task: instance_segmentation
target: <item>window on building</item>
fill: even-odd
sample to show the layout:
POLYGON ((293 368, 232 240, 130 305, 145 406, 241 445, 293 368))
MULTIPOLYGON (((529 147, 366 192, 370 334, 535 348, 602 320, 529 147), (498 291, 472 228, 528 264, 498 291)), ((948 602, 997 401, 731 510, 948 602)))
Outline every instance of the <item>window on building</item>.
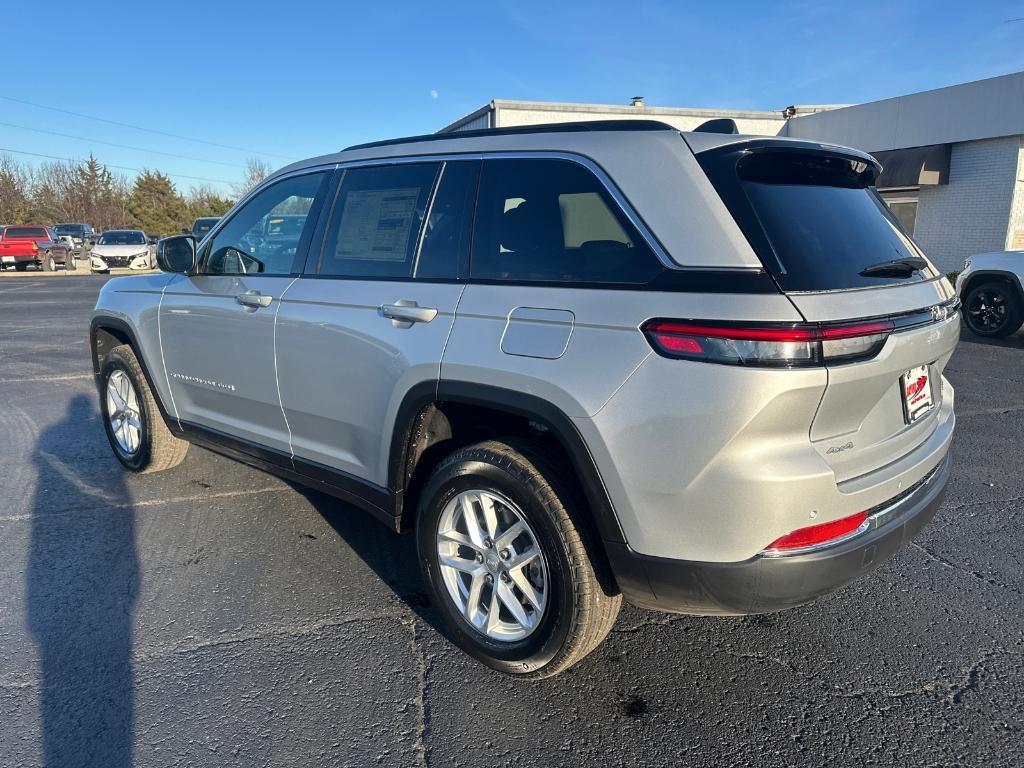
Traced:
POLYGON ((883 199, 908 235, 914 236, 918 203, 917 189, 908 191, 887 191, 880 193, 883 199))
POLYGON ((599 180, 586 168, 575 162, 557 159, 496 159, 484 161, 477 204, 471 271, 474 278, 516 281, 630 283, 645 283, 660 271, 660 265, 599 180))

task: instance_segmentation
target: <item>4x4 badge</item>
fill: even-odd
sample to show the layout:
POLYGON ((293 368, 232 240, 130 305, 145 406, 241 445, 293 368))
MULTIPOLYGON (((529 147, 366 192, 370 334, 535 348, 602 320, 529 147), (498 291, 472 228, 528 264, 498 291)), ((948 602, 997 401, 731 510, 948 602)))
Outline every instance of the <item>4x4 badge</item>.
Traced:
POLYGON ((826 454, 837 454, 846 450, 850 449, 854 447, 852 440, 842 445, 833 446, 827 449, 826 454))

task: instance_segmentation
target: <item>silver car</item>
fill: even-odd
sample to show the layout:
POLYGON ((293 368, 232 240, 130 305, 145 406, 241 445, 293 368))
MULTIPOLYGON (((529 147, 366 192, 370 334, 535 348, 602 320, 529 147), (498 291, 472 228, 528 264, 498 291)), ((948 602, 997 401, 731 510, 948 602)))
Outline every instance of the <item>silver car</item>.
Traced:
POLYGON ((954 392, 942 375, 959 337, 958 298, 876 195, 877 162, 852 149, 790 140, 677 130, 653 121, 584 123, 420 137, 359 146, 282 168, 237 204, 198 245, 189 235, 161 240, 157 256, 164 273, 111 280, 102 289, 92 322, 92 348, 106 431, 116 457, 131 471, 157 471, 178 465, 193 442, 350 501, 396 531, 415 531, 425 583, 453 641, 486 665, 532 679, 553 675, 584 658, 610 631, 623 600, 645 608, 695 614, 745 614, 786 609, 834 590, 886 561, 935 514, 948 480, 954 392))

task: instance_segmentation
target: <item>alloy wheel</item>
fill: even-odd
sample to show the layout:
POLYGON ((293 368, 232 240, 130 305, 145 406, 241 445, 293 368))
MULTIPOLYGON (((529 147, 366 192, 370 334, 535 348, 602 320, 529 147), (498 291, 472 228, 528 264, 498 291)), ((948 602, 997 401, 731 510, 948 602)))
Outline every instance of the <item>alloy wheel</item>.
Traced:
POLYGON ((450 598, 466 622, 475 630, 493 640, 512 642, 528 637, 539 625, 547 605, 550 586, 548 567, 537 538, 522 512, 512 501, 492 491, 468 490, 459 493, 447 503, 439 519, 436 542, 440 573, 450 598))
POLYGON ((130 456, 138 452, 142 443, 142 422, 138 397, 132 382, 123 370, 114 370, 107 380, 106 395, 107 412, 111 431, 118 446, 123 453, 130 456))
POLYGON ((967 310, 971 326, 985 332, 996 332, 1007 322, 1007 309, 1004 296, 1000 292, 989 289, 982 289, 975 292, 971 297, 967 310))

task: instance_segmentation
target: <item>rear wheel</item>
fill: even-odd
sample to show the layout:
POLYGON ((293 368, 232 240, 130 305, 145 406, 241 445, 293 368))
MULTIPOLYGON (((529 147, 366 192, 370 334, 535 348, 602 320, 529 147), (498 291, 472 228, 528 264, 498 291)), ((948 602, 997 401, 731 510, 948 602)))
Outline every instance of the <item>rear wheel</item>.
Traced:
POLYGON ((44 271, 49 272, 54 272, 56 269, 56 263, 54 258, 51 253, 47 252, 44 256, 41 263, 44 271))
POLYGON ((65 259, 65 271, 75 271, 77 267, 74 255, 69 252, 65 259))
POLYGON ((542 456, 526 454, 503 442, 487 441, 459 450, 440 463, 424 487, 417 519, 417 541, 424 579, 453 641, 473 657, 500 671, 534 679, 552 676, 575 664, 600 644, 612 627, 621 605, 621 595, 607 593, 602 587, 585 543, 588 531, 580 525, 574 497, 557 483, 558 475, 542 456))
POLYGON ((106 434, 116 457, 128 469, 135 472, 154 472, 174 467, 181 463, 185 457, 189 443, 177 438, 168 430, 133 349, 128 345, 121 345, 112 349, 104 359, 101 369, 101 408, 106 434))
POLYGON ((21 272, 27 271, 28 265, 26 262, 20 262, 15 264, 15 270, 21 272))
POLYGON ((1021 327, 1024 317, 1019 296, 1012 286, 1002 282, 987 282, 972 288, 965 299, 962 311, 965 322, 971 331, 980 336, 989 337, 1003 337, 1013 334, 1021 327))

